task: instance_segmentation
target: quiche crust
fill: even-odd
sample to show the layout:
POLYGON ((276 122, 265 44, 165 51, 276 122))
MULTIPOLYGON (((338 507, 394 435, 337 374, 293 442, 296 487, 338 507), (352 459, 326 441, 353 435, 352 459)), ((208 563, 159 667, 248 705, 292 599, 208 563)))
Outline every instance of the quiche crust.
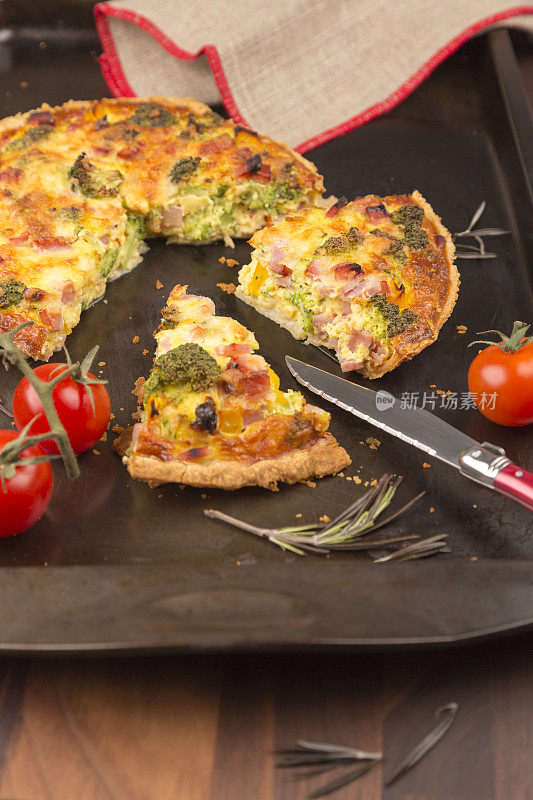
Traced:
POLYGON ((227 459, 220 459, 204 464, 194 464, 177 460, 168 462, 134 453, 130 456, 124 456, 123 460, 133 478, 160 483, 176 482, 197 487, 214 488, 233 490, 248 486, 259 486, 276 491, 279 481, 290 484, 308 479, 333 474, 349 465, 351 461, 346 451, 339 445, 331 434, 327 433, 307 447, 292 452, 250 463, 242 463, 227 459))

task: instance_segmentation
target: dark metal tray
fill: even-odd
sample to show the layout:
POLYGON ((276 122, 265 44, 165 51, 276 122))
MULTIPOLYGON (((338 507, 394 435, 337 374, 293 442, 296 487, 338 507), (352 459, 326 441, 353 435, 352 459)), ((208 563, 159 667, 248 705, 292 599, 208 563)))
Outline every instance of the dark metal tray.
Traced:
MULTIPOLYGON (((533 621, 532 561, 533 557, 532 517, 528 511, 461 478, 437 462, 423 469, 424 455, 383 434, 381 447, 373 451, 363 442, 376 431, 349 415, 332 408, 332 430, 354 459, 346 473, 370 480, 388 470, 405 475, 401 497, 426 489, 427 497, 396 525, 395 531, 449 532, 452 553, 427 561, 395 565, 373 565, 365 555, 299 559, 203 517, 202 508, 216 507, 252 520, 288 523, 300 512, 307 519, 337 512, 362 489, 341 477, 323 479, 313 488, 303 485, 282 488, 277 494, 253 488, 233 493, 167 486, 154 490, 131 480, 107 441, 81 459, 82 477, 72 484, 58 467, 54 497, 47 515, 31 531, 0 543, 0 652, 239 648, 303 648, 457 642, 528 625, 533 621)), ((452 230, 463 230, 482 199, 488 201, 483 225, 509 228, 513 235, 490 242, 499 255, 494 261, 461 261, 462 285, 457 307, 435 345, 378 383, 393 393, 430 391, 430 386, 466 393, 466 368, 474 354, 466 346, 477 331, 496 327, 507 330, 515 319, 532 319, 531 246, 532 215, 526 143, 517 146, 505 109, 507 102, 518 138, 530 119, 521 91, 514 53, 507 33, 500 31, 467 44, 394 112, 309 154, 324 175, 328 192, 353 196, 373 192, 383 194, 420 189, 452 230), (458 324, 468 325, 467 335, 458 335, 458 324)), ((294 385, 283 363, 286 352, 330 370, 336 367, 319 351, 296 342, 289 334, 215 287, 218 281, 232 281, 232 272, 217 261, 222 254, 246 261, 249 245, 240 242, 233 253, 223 246, 181 247, 154 240, 141 267, 110 285, 104 301, 89 309, 67 344, 76 358, 99 342, 118 424, 127 425, 136 402, 130 391, 137 376, 147 374, 153 350, 152 333, 169 290, 179 281, 213 297, 219 313, 232 315, 254 330, 264 352, 287 386, 294 385)), ((71 27, 67 13, 62 27, 43 19, 32 29, 8 26, 0 47, 2 116, 40 104, 107 94, 92 52, 99 50, 92 28, 71 27)), ((499 429, 474 410, 460 409, 437 412, 474 437, 504 446, 512 459, 531 468, 533 459, 531 430, 499 429)), ((0 378, 0 394, 9 400, 18 376, 11 370, 0 378)))

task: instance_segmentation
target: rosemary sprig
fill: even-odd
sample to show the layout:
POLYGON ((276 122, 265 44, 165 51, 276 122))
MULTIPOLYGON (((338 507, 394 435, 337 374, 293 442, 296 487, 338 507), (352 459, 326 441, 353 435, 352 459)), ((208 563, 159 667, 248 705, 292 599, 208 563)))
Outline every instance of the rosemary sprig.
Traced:
POLYGON ((26 436, 34 420, 31 421, 16 439, 4 446, 0 455, 0 474, 3 484, 5 479, 13 476, 16 466, 22 463, 38 463, 44 458, 36 457, 20 458, 20 453, 29 446, 48 439, 54 439, 57 444, 69 478, 79 477, 79 467, 67 434, 61 423, 53 402, 53 391, 56 385, 69 375, 82 377, 83 369, 89 369, 88 359, 92 360, 96 354, 97 348, 93 349, 82 364, 69 362, 68 367, 47 383, 39 379, 15 343, 14 336, 25 327, 34 323, 27 321, 8 332, 0 334, 0 353, 4 361, 16 365, 36 391, 42 404, 50 428, 49 432, 35 436, 26 436))
POLYGON ((412 768, 442 739, 454 720, 458 710, 458 704, 454 701, 436 709, 435 716, 438 720, 434 728, 412 749, 392 774, 385 782, 385 786, 390 786, 398 780, 408 771, 412 768))
MULTIPOLYGON (((356 767, 345 772, 330 782, 313 791, 309 796, 309 800, 314 800, 332 793, 362 776, 382 760, 384 755, 380 752, 366 752, 359 749, 336 744, 317 742, 299 739, 292 747, 279 747, 276 752, 288 756, 275 764, 277 768, 314 767, 316 768, 299 774, 304 777, 315 777, 325 772, 335 770, 351 762, 361 762, 356 767)), ((391 776, 386 780, 385 785, 389 786, 397 781, 418 763, 432 749, 438 744, 451 725, 458 711, 458 704, 454 701, 436 709, 435 716, 438 721, 434 728, 413 748, 394 770, 391 776)))
POLYGON ((314 523, 278 528, 267 528, 254 525, 214 509, 204 510, 204 514, 210 518, 220 520, 261 538, 266 539, 281 548, 299 555, 311 554, 326 554, 332 551, 343 551, 366 550, 389 546, 400 542, 420 539, 416 533, 393 538, 366 540, 361 538, 392 522, 408 510, 424 495, 423 491, 385 519, 377 521, 379 517, 392 501, 401 480, 401 476, 396 478, 385 472, 374 487, 370 487, 366 492, 328 524, 314 523))
POLYGON ((462 243, 456 244, 456 256, 460 259, 489 259, 496 258, 498 254, 487 251, 482 237, 505 235, 511 233, 509 231, 497 228, 487 228, 475 229, 474 227, 481 217, 486 207, 486 202, 483 201, 474 214, 468 226, 464 231, 453 233, 451 238, 454 240, 462 238, 472 238, 478 243, 475 245, 462 243))

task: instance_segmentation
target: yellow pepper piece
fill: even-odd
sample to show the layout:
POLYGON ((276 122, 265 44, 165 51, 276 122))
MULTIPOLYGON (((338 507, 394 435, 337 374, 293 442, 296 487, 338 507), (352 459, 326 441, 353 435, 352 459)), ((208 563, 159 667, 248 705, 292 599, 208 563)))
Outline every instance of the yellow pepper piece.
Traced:
POLYGON ((275 390, 279 390, 280 380, 276 373, 271 369, 269 369, 270 381, 271 387, 275 390))
POLYGON ((261 287, 268 276, 268 271, 259 260, 256 264, 247 288, 249 295, 253 296, 257 296, 261 287))
POLYGON ((241 411, 237 409, 229 409, 224 411, 219 411, 219 429, 222 434, 230 435, 234 434, 241 433, 243 426, 243 420, 241 411))

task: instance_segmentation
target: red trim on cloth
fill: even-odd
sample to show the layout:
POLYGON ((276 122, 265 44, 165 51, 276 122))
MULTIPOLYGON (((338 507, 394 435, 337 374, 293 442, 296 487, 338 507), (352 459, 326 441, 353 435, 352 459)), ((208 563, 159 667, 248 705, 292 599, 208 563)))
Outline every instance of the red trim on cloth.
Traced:
POLYGON ((118 18, 135 24, 152 36, 166 51, 177 58, 184 60, 193 60, 201 54, 205 53, 223 102, 234 121, 247 126, 248 124, 240 112, 228 84, 217 49, 214 45, 205 45, 195 53, 188 52, 180 48, 155 25, 145 17, 127 9, 119 9, 104 3, 95 4, 94 10, 97 29, 101 39, 104 54, 98 59, 105 79, 114 96, 136 96, 134 92, 126 79, 115 47, 106 15, 118 18))
MULTIPOLYGON (((238 108, 226 78, 216 46, 212 45, 205 45, 194 54, 180 48, 146 17, 130 10, 115 7, 103 2, 94 6, 96 24, 103 48, 103 55, 98 59, 105 79, 114 96, 135 96, 135 93, 127 80, 122 68, 114 43, 107 16, 118 18, 133 23, 147 32, 170 54, 182 60, 192 60, 205 53, 224 104, 234 121, 244 125, 248 125, 238 108)), ((348 120, 311 138, 294 148, 302 153, 319 146, 364 124, 376 117, 392 109, 416 89, 441 62, 458 50, 461 45, 478 33, 489 26, 506 19, 525 14, 533 14, 533 5, 512 7, 504 11, 498 12, 471 25, 441 48, 406 81, 388 97, 348 120)))
POLYGON ((441 62, 458 50, 461 45, 485 28, 502 20, 524 14, 533 14, 533 6, 520 6, 494 14, 470 26, 444 46, 414 73, 410 78, 388 97, 341 124, 305 141, 293 149, 302 153, 319 146, 364 124, 376 117, 390 110, 401 102, 421 84, 441 62))

